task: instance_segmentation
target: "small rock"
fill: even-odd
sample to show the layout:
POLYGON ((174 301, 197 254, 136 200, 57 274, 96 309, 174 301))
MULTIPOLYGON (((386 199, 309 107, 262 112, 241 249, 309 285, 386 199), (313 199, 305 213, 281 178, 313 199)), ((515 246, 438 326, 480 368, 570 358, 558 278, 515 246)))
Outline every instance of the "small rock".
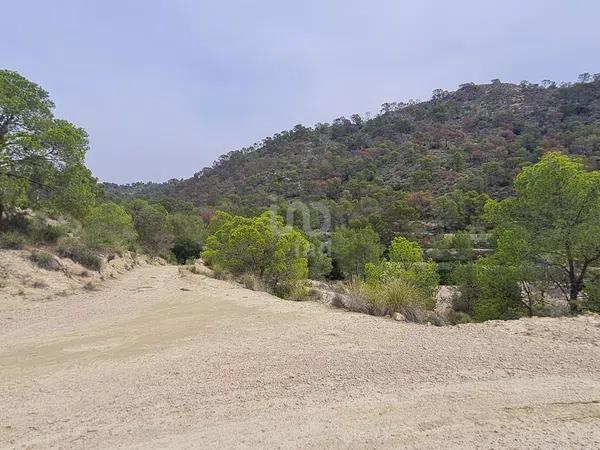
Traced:
POLYGON ((402 314, 398 312, 394 312, 396 313, 393 313, 392 318, 397 321, 401 321, 405 322, 406 320, 405 316, 402 314))

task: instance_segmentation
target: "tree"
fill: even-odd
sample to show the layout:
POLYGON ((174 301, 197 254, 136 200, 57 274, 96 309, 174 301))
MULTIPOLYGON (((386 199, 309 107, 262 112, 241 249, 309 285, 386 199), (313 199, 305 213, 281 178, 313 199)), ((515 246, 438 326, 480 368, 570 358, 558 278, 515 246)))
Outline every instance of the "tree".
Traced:
POLYGON ((84 220, 84 240, 89 247, 101 251, 117 251, 124 250, 134 242, 137 236, 133 226, 133 218, 126 212, 124 208, 117 204, 112 202, 107 202, 94 207, 84 220))
POLYGON ((368 262, 365 266, 365 277, 367 282, 373 284, 384 284, 396 280, 403 280, 410 283, 422 292, 426 297, 433 298, 438 287, 440 279, 437 268, 437 264, 432 261, 424 261, 422 249, 418 243, 410 240, 401 236, 397 236, 391 243, 388 250, 389 260, 383 260, 376 262, 368 262))
POLYGON ((309 236, 310 248, 308 255, 309 277, 314 280, 318 280, 323 278, 329 276, 332 271, 332 259, 328 254, 326 246, 317 234, 309 236))
POLYGON ((75 218, 81 220, 88 214, 95 205, 98 192, 98 188, 96 180, 88 169, 82 164, 77 164, 67 168, 62 171, 57 173, 53 181, 54 185, 62 187, 50 197, 48 202, 50 208, 56 210, 57 212, 69 214, 75 218))
POLYGON ((383 250, 378 234, 370 227, 355 229, 345 227, 341 227, 333 233, 332 240, 332 252, 339 268, 345 277, 363 276, 365 264, 378 262, 383 250))
POLYGON ((170 250, 174 240, 173 231, 167 210, 160 204, 154 204, 142 199, 134 199, 124 203, 125 210, 133 217, 133 225, 144 250, 151 253, 163 254, 170 250))
POLYGON ((421 262, 423 261, 423 252, 418 242, 410 240, 402 236, 396 236, 391 243, 389 249, 389 257, 390 261, 406 264, 421 262))
POLYGON ((561 289, 574 313, 580 310, 580 295, 586 284, 592 267, 600 262, 600 171, 588 171, 580 161, 556 152, 552 152, 545 155, 539 163, 524 169, 515 182, 516 197, 498 202, 489 201, 487 206, 488 216, 495 225, 500 239, 509 233, 518 238, 520 245, 513 247, 514 257, 523 260, 548 276, 555 285, 561 289))
POLYGON ((45 184, 47 179, 55 173, 83 163, 88 144, 88 138, 84 130, 76 127, 66 121, 54 118, 52 111, 54 105, 46 91, 36 84, 29 81, 16 72, 0 69, 0 221, 5 210, 18 206, 15 201, 22 198, 28 188, 35 190, 41 188, 45 190, 54 188, 45 184), (13 180, 22 180, 18 184, 13 180))
POLYGON ((473 191, 463 191, 457 189, 448 194, 438 197, 435 201, 434 211, 436 219, 441 222, 445 230, 460 230, 472 225, 476 224, 481 215, 483 214, 485 205, 489 198, 486 194, 480 193, 473 191))
POLYGON ((256 275, 266 281, 271 289, 278 295, 285 296, 290 293, 296 283, 308 277, 308 265, 307 254, 311 243, 298 231, 284 224, 282 218, 268 211, 259 216, 250 218, 216 213, 209 227, 212 232, 207 239, 203 257, 209 265, 227 270, 237 275, 248 273, 256 275))
POLYGON ((207 233, 206 227, 198 215, 192 214, 177 213, 173 214, 170 214, 168 218, 175 238, 184 238, 196 241, 202 243, 205 241, 207 233))

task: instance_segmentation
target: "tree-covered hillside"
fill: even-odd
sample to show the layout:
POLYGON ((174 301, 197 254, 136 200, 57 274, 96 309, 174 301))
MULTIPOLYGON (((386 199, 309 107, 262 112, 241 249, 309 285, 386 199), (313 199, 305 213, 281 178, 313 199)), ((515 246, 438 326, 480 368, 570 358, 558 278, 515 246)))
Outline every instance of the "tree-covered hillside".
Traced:
POLYGON ((386 185, 407 191, 429 190, 436 194, 447 192, 454 187, 473 189, 495 196, 504 196, 509 193, 514 174, 524 165, 538 160, 542 152, 551 149, 565 150, 570 153, 589 157, 592 164, 598 164, 600 156, 600 76, 593 81, 568 84, 561 87, 551 84, 544 87, 527 83, 515 85, 496 82, 486 85, 464 84, 456 92, 435 91, 431 101, 413 104, 384 104, 378 117, 367 120, 355 115, 349 119, 342 117, 329 124, 318 124, 311 128, 300 126, 266 139, 261 144, 226 154, 210 169, 205 169, 173 190, 200 204, 217 204, 224 198, 260 203, 273 194, 288 198, 340 198, 344 190, 359 196, 365 191, 365 185, 386 185))
POLYGON ((378 116, 368 119, 358 115, 336 119, 330 124, 318 124, 309 128, 299 125, 247 148, 224 155, 210 168, 205 168, 189 179, 179 182, 173 180, 163 185, 139 184, 125 187, 107 186, 109 194, 118 197, 137 195, 154 198, 166 195, 190 201, 202 208, 220 209, 243 214, 255 214, 276 202, 284 203, 293 199, 326 202, 333 215, 334 225, 349 223, 353 220, 367 221, 382 234, 399 231, 404 224, 397 223, 400 215, 406 219, 434 220, 447 230, 461 229, 471 225, 473 212, 482 206, 486 197, 504 198, 513 193, 513 179, 522 167, 537 162, 546 151, 555 150, 584 157, 592 169, 600 166, 600 77, 583 74, 576 83, 508 84, 496 80, 486 85, 464 84, 455 92, 435 90, 430 101, 409 104, 395 103, 383 104, 378 116), (393 220, 384 216, 395 215, 393 220))

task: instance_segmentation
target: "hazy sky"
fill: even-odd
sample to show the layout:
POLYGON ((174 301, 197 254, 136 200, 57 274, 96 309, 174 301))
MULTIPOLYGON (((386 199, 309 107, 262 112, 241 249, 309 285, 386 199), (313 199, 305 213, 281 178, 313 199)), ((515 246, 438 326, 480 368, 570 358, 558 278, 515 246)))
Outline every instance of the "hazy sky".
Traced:
POLYGON ((581 72, 600 72, 600 3, 595 0, 532 1, 522 0, 485 1, 317 0, 210 1, 174 0, 21 0, 3 3, 0 54, 3 68, 16 70, 48 90, 57 105, 56 114, 87 129, 92 141, 87 163, 101 180, 120 182, 157 181, 190 176, 223 153, 245 146, 299 123, 310 125, 355 113, 376 112, 383 102, 428 98, 434 88, 454 89, 466 81, 487 82, 495 77, 505 81, 573 80, 581 72))

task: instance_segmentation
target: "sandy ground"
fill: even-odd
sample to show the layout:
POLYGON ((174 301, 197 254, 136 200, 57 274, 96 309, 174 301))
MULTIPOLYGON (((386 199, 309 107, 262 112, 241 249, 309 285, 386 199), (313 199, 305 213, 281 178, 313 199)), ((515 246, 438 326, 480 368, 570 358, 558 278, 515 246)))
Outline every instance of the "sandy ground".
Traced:
POLYGON ((219 447, 342 448, 402 447, 477 448, 600 448, 600 318, 592 315, 569 319, 536 319, 441 328, 402 323, 333 309, 320 304, 289 302, 199 275, 180 276, 176 267, 143 266, 105 283, 100 290, 36 302, 25 299, 4 309, 0 303, 0 448, 196 448, 219 447))
MULTIPOLYGON (((104 262, 100 272, 90 270, 66 258, 62 258, 54 254, 53 249, 49 248, 42 251, 48 250, 53 256, 57 265, 56 270, 42 270, 31 261, 32 249, 16 250, 0 250, 0 311, 15 308, 19 309, 23 307, 24 300, 43 301, 51 300, 55 297, 67 296, 80 291, 84 288, 93 288, 104 280, 117 277, 137 266, 148 264, 149 258, 126 252, 121 256, 104 262)), ((157 258, 152 262, 159 262, 157 258)))

